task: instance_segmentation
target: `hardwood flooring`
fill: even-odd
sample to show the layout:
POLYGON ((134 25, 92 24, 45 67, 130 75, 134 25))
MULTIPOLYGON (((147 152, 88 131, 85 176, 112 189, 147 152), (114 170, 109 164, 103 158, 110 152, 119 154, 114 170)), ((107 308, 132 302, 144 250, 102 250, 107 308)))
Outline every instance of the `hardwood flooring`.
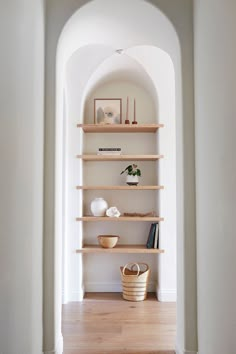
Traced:
POLYGON ((62 312, 62 332, 64 340, 64 349, 63 354, 174 354, 176 330, 176 303, 163 303, 156 301, 155 294, 148 294, 148 298, 144 301, 138 302, 123 301, 122 294, 118 293, 87 293, 83 302, 76 302, 63 305, 62 312))

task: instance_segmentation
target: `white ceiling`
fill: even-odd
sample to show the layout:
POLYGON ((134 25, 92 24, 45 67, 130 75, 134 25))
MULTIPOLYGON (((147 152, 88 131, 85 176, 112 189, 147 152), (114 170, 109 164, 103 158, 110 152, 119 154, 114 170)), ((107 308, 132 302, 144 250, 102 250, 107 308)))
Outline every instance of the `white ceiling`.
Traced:
POLYGON ((86 95, 90 95, 90 92, 100 85, 102 85, 110 81, 130 81, 138 86, 143 86, 152 96, 155 92, 155 87, 152 80, 149 76, 145 70, 143 66, 134 59, 124 50, 123 54, 118 54, 115 52, 101 63, 88 81, 86 89, 86 95))
POLYGON ((81 111, 86 96, 99 85, 103 84, 111 80, 128 80, 150 91, 155 101, 162 95, 161 101, 166 103, 168 108, 170 97, 170 92, 173 92, 174 74, 174 64, 179 68, 180 58, 180 51, 178 37, 170 21, 158 8, 143 0, 121 0, 117 1, 103 0, 96 0, 88 3, 77 11, 69 20, 65 26, 60 37, 57 54, 57 76, 62 78, 57 82, 65 82, 63 76, 66 72, 67 97, 74 107, 73 112, 81 111), (121 48, 125 51, 122 55, 118 54, 116 50, 121 48))

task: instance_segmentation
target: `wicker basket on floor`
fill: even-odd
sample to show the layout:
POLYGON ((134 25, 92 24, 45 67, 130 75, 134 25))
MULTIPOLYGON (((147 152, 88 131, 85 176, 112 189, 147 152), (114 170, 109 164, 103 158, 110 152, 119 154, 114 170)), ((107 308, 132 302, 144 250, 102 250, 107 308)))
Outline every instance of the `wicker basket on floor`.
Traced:
POLYGON ((147 263, 127 263, 124 267, 120 267, 122 283, 123 291, 123 299, 131 301, 142 301, 146 299, 147 295, 147 290, 148 282, 150 274, 150 269, 147 263))

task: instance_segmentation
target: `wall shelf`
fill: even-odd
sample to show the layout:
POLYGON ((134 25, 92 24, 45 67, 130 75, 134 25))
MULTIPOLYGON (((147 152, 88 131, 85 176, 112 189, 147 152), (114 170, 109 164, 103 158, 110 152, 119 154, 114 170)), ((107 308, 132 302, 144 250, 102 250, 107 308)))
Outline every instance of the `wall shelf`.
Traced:
POLYGON ((131 244, 133 245, 118 245, 113 248, 102 248, 101 246, 97 245, 84 245, 84 247, 76 250, 76 253, 119 253, 117 254, 126 253, 134 253, 139 254, 137 253, 146 254, 153 254, 164 253, 164 249, 156 249, 152 248, 148 249, 145 245, 135 245, 131 244))
POLYGON ((79 221, 93 222, 102 221, 106 222, 113 221, 119 222, 130 221, 148 221, 155 222, 164 221, 164 219, 165 218, 156 216, 156 217, 151 216, 141 217, 134 216, 130 217, 125 216, 115 217, 111 217, 103 216, 105 217, 88 216, 84 216, 82 217, 78 217, 77 216, 76 221, 79 221))
POLYGON ((159 159, 165 157, 162 155, 78 155, 75 157, 80 158, 84 161, 155 161, 159 159))
POLYGON ((77 128, 78 127, 82 128, 84 132, 89 133, 142 133, 151 132, 155 133, 158 129, 164 127, 164 125, 162 124, 140 124, 135 125, 129 124, 117 124, 111 125, 91 124, 77 124, 77 128))
MULTIPOLYGON (((131 244, 119 244, 112 248, 104 248, 97 244, 88 244, 84 243, 82 248, 76 249, 76 253, 81 254, 152 254, 159 254, 164 253, 164 249, 151 248, 147 248, 146 244, 133 244, 130 239, 131 244)), ((158 129, 165 126, 162 124, 140 124, 134 125, 116 124, 112 125, 90 124, 78 124, 77 127, 82 128, 84 133, 87 133, 156 133, 158 129)), ((104 155, 90 154, 85 150, 85 154, 75 156, 84 162, 91 161, 152 161, 156 161, 164 157, 163 155, 155 154, 136 154, 120 155, 116 154, 104 155)), ((85 216, 77 217, 75 221, 88 222, 150 222, 157 223, 165 220, 164 218, 159 216, 154 216, 155 212, 145 214, 151 216, 138 216, 134 213, 128 213, 125 215, 135 215, 131 216, 109 217, 108 216, 98 217, 89 215, 85 216)), ((124 185, 77 185, 75 189, 85 191, 96 191, 98 190, 111 191, 111 192, 107 194, 112 194, 112 191, 124 191, 134 190, 139 191, 155 191, 164 189, 164 186, 160 185, 144 185, 130 186, 126 184, 124 185)), ((132 227, 140 228, 139 226, 134 224, 132 227)), ((112 225, 112 229, 116 229, 117 226, 112 225)), ((86 201, 86 194, 82 193, 86 201)), ((86 243, 86 236, 82 238, 86 243)), ((138 215, 145 215, 143 212, 138 215)), ((156 138, 154 134, 152 139, 156 138)), ((99 230, 97 227, 94 229, 99 230)))
POLYGON ((127 190, 125 191, 132 190, 157 190, 164 189, 164 186, 154 185, 149 185, 145 186, 143 185, 131 186, 125 185, 119 186, 121 185, 111 186, 106 186, 108 185, 100 186, 83 186, 79 185, 81 186, 76 186, 76 189, 83 190, 127 190))

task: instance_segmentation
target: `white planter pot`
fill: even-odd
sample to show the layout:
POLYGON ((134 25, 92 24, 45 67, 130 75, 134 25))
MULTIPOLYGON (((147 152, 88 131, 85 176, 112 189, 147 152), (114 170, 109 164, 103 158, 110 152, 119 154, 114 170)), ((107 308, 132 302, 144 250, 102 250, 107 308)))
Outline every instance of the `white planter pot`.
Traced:
POLYGON ((108 203, 102 198, 95 198, 91 203, 90 207, 92 212, 93 216, 105 216, 106 211, 108 208, 108 203))
POLYGON ((139 183, 139 179, 137 175, 133 176, 134 175, 127 175, 126 182, 128 185, 137 185, 139 183))

